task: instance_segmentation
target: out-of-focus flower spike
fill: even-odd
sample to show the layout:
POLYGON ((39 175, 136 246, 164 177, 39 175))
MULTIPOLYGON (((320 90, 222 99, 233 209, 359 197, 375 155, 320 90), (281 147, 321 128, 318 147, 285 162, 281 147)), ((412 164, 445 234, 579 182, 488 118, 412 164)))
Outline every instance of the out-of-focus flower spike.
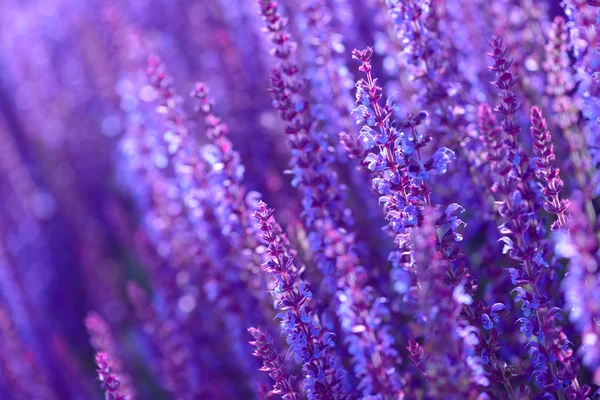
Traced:
POLYGON ((570 219, 565 227, 568 231, 558 231, 555 236, 555 254, 569 260, 567 275, 561 285, 566 301, 566 311, 581 337, 581 345, 579 352, 583 364, 595 372, 595 384, 600 383, 600 328, 598 324, 600 317, 600 279, 597 272, 599 267, 598 252, 598 242, 591 225, 583 210, 583 196, 579 192, 569 206, 570 219))
POLYGON ((474 154, 468 150, 470 139, 466 132, 468 122, 465 114, 471 100, 471 84, 459 68, 459 53, 449 38, 453 35, 452 31, 462 29, 462 25, 452 23, 448 11, 448 4, 442 1, 433 2, 416 0, 403 1, 395 0, 385 0, 390 15, 394 21, 397 34, 406 46, 399 56, 407 66, 409 77, 408 82, 402 86, 401 96, 408 97, 412 90, 416 93, 410 97, 410 102, 406 106, 410 110, 414 107, 431 112, 425 125, 432 140, 436 146, 447 146, 462 154, 458 161, 466 163, 463 167, 470 177, 474 186, 470 190, 465 187, 458 193, 460 202, 474 198, 485 191, 479 189, 482 185, 473 173, 474 166, 476 162, 474 154))
POLYGON ((57 364, 61 366, 63 379, 68 380, 68 388, 69 398, 76 399, 81 399, 92 398, 96 392, 96 387, 95 382, 91 381, 85 371, 81 368, 81 363, 76 354, 74 354, 75 346, 67 342, 66 338, 62 336, 54 335, 51 340, 51 352, 54 359, 57 360, 57 364))
POLYGON ((90 336, 90 342, 96 353, 105 353, 112 361, 112 369, 115 374, 119 375, 121 384, 120 389, 127 399, 135 400, 135 389, 132 385, 132 379, 124 370, 124 366, 123 361, 119 358, 118 353, 112 333, 108 324, 99 314, 91 311, 86 317, 84 322, 90 336))
POLYGON ((365 160, 368 153, 367 152, 358 138, 352 136, 348 133, 342 130, 339 134, 340 141, 344 147, 345 150, 350 157, 358 161, 364 169, 368 171, 367 163, 365 160))
MULTIPOLYGON (((551 97, 553 114, 551 120, 560 128, 568 143, 568 155, 571 162, 568 171, 572 171, 577 179, 578 188, 583 192, 589 191, 588 185, 590 164, 589 154, 582 139, 583 133, 578 125, 579 119, 579 112, 571 95, 575 88, 576 78, 568 52, 571 44, 570 35, 570 30, 563 17, 556 16, 549 32, 548 42, 546 46, 546 58, 543 66, 547 74, 547 80, 546 93, 551 97)), ((596 214, 589 198, 586 202, 586 211, 592 221, 596 221, 596 214)), ((589 193, 588 198, 593 194, 589 193)))
POLYGON ((488 68, 496 74, 496 79, 491 83, 501 91, 500 99, 501 103, 497 106, 496 111, 506 117, 502 122, 501 127, 507 138, 512 143, 516 143, 518 133, 520 129, 514 115, 519 109, 521 104, 515 93, 511 90, 517 81, 517 77, 512 73, 510 69, 512 62, 507 53, 507 49, 504 45, 501 37, 494 36, 490 43, 492 50, 488 55, 493 58, 494 63, 488 68))
POLYGON ((565 0, 561 3, 567 16, 574 23, 571 34, 576 58, 584 62, 583 66, 586 70, 594 64, 600 44, 600 32, 597 28, 597 12, 600 5, 597 1, 583 0, 565 0))
MULTIPOLYGON (((247 256, 239 257, 241 249, 228 241, 228 230, 231 226, 227 219, 236 217, 229 212, 219 213, 226 204, 221 204, 222 197, 209 195, 213 189, 219 193, 227 185, 220 179, 210 180, 211 169, 217 166, 221 150, 212 145, 201 146, 191 133, 191 126, 183 107, 183 100, 175 90, 172 77, 158 57, 150 57, 147 72, 153 87, 158 94, 156 112, 162 117, 166 130, 165 139, 168 144, 168 170, 173 177, 166 181, 167 192, 160 193, 168 204, 162 212, 168 215, 179 209, 190 229, 183 228, 181 224, 174 224, 181 239, 177 238, 170 243, 177 255, 181 252, 185 260, 175 260, 180 267, 193 269, 200 277, 205 288, 210 292, 205 294, 225 312, 231 346, 239 358, 244 360, 241 364, 247 374, 252 376, 251 385, 257 385, 262 377, 256 370, 257 360, 249 354, 245 348, 243 337, 243 326, 265 322, 265 315, 258 305, 263 297, 264 289, 257 280, 256 273, 247 264, 247 256), (180 197, 177 202, 168 194, 172 191, 180 197), (215 267, 224 263, 228 268, 215 267), (169 187, 174 182, 177 188, 169 187), (208 268, 198 268, 202 265, 208 268)), ((229 172, 240 175, 240 163, 235 170, 229 172)), ((217 127, 223 135, 224 124, 217 127)))
MULTIPOLYGON (((600 76, 598 69, 600 62, 600 29, 598 25, 598 14, 600 10, 600 5, 597 1, 577 0, 566 0, 561 3, 565 9, 565 13, 570 20, 570 34, 576 62, 575 67, 579 81, 575 98, 575 103, 582 112, 585 123, 583 130, 591 160, 590 171, 592 182, 590 196, 595 197, 600 194, 600 76)), ((588 214, 592 214, 588 205, 588 214)))
MULTIPOLYGON (((303 218, 309 231, 316 231, 321 220, 329 218, 337 219, 341 211, 340 205, 341 195, 335 174, 326 174, 332 171, 329 162, 328 145, 325 137, 316 133, 313 119, 309 114, 310 106, 302 93, 305 84, 294 57, 297 45, 292 39, 287 29, 288 20, 279 14, 277 2, 269 0, 257 0, 271 41, 274 45, 273 55, 280 62, 271 70, 270 81, 270 90, 275 108, 286 125, 285 131, 288 136, 288 146, 291 152, 290 167, 289 173, 293 176, 292 185, 302 190, 303 218)), ((322 243, 324 239, 322 234, 314 232, 311 244, 316 255, 318 266, 323 276, 322 291, 332 297, 336 287, 335 262, 324 255, 322 243)), ((325 296, 322 301, 329 302, 325 296)))
POLYGON ((382 88, 377 85, 377 80, 373 78, 371 59, 374 51, 370 48, 362 50, 353 50, 353 58, 361 63, 359 70, 365 73, 367 79, 360 79, 357 83, 357 107, 352 113, 361 129, 359 140, 367 153, 364 163, 369 170, 376 173, 372 182, 374 189, 378 192, 380 203, 384 209, 389 226, 396 237, 396 242, 399 248, 392 255, 394 271, 392 272, 395 289, 404 296, 410 293, 416 282, 410 259, 408 230, 417 225, 422 218, 419 212, 431 202, 430 197, 431 188, 427 182, 434 173, 442 174, 446 173, 446 165, 454 158, 454 153, 448 149, 440 148, 431 159, 426 160, 421 156, 422 149, 430 139, 418 132, 417 127, 428 117, 424 111, 416 115, 408 115, 405 120, 398 122, 392 120, 393 109, 389 102, 382 106, 379 101, 383 98, 382 88))
POLYGON ((545 210, 552 214, 554 214, 559 218, 552 225, 552 229, 563 228, 565 227, 567 219, 566 211, 568 207, 568 200, 560 199, 559 194, 562 189, 564 184, 560 176, 560 171, 555 165, 554 147, 552 143, 552 139, 546 121, 538 107, 531 108, 531 133, 533 140, 533 147, 534 153, 537 157, 534 161, 536 168, 534 172, 543 185, 542 192, 546 198, 544 205, 545 210))
POLYGON ((341 130, 350 130, 352 125, 350 115, 353 105, 353 97, 351 93, 354 87, 354 80, 348 69, 343 53, 348 38, 340 35, 332 27, 335 17, 332 10, 335 5, 331 5, 323 0, 310 0, 306 5, 302 19, 301 28, 303 48, 302 49, 304 62, 303 64, 311 101, 311 113, 316 122, 323 124, 323 128, 328 132, 328 136, 341 130))
POLYGON ((250 342, 254 349, 253 355, 262 359, 263 363, 261 370, 268 373, 275 383, 271 392, 272 394, 279 395, 285 400, 300 400, 301 397, 297 390, 298 378, 294 375, 289 374, 284 364, 284 355, 277 352, 273 345, 273 340, 269 338, 267 333, 258 328, 249 328, 248 330, 255 340, 250 342))
POLYGON ((544 54, 543 49, 545 42, 545 33, 549 25, 548 11, 546 3, 528 0, 518 0, 514 2, 496 2, 488 7, 481 2, 481 10, 489 16, 487 22, 492 32, 486 32, 486 37, 495 34, 502 37, 506 52, 507 58, 511 59, 516 79, 518 83, 513 90, 517 95, 520 101, 529 108, 544 101, 543 96, 543 75, 541 71, 541 66, 544 54))
MULTIPOLYGON (((421 284, 420 279, 426 275, 417 275, 419 266, 411 232, 422 226, 425 216, 424 211, 431 205, 429 180, 433 174, 444 174, 454 155, 449 149, 439 148, 430 159, 425 161, 421 154, 422 149, 428 142, 427 138, 419 134, 416 127, 423 123, 428 114, 422 112, 415 116, 409 115, 404 120, 391 122, 392 112, 389 101, 383 107, 379 103, 382 93, 371 73, 372 49, 354 50, 353 57, 361 62, 360 70, 367 76, 357 83, 357 108, 354 112, 358 123, 363 126, 364 148, 369 152, 367 159, 376 175, 372 184, 381 196, 380 201, 385 211, 398 248, 390 257, 393 263, 391 277, 394 287, 404 300, 400 307, 410 314, 420 307, 420 301, 424 299, 419 296, 421 284)), ((458 259, 460 252, 458 244, 463 238, 457 229, 465 223, 457 216, 464 210, 459 204, 450 204, 435 222, 438 232, 435 248, 435 256, 443 261, 447 275, 443 280, 446 296, 457 295, 459 299, 469 298, 476 286, 466 267, 450 268, 451 263, 458 259)), ((495 355, 499 344, 491 334, 489 340, 482 327, 481 318, 490 309, 482 306, 475 310, 464 302, 458 313, 464 313, 465 320, 472 324, 470 328, 482 345, 477 348, 477 354, 487 351, 492 362, 485 368, 475 368, 474 373, 480 376, 482 384, 490 376, 503 384, 510 393, 515 392, 505 374, 504 368, 495 355)))

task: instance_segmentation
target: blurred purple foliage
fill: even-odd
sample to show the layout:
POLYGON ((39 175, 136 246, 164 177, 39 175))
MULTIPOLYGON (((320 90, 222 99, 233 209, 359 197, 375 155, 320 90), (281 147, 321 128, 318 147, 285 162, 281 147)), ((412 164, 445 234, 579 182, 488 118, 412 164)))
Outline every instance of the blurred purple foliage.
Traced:
POLYGON ((0 400, 102 399, 113 400, 166 399, 563 400, 600 400, 600 1, 596 0, 128 0, 3 0, 0 9, 0 400))

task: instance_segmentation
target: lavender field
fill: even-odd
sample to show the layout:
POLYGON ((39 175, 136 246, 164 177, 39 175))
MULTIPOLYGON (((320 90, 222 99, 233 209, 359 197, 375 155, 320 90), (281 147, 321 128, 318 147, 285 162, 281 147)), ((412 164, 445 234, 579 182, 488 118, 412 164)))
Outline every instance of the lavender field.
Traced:
POLYGON ((159 0, 0 0, 0 400, 268 400, 600 400, 600 0, 159 0))

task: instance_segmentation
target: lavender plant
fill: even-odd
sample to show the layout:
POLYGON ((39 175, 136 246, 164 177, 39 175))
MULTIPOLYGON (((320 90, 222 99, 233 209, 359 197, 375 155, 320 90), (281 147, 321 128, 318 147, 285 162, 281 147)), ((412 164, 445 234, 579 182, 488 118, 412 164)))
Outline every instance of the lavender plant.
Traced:
POLYGON ((0 399, 191 400, 202 399, 527 400, 600 400, 600 198, 600 3, 596 0, 402 0, 235 0, 131 1, 5 0, 0 3, 0 349, 0 399))

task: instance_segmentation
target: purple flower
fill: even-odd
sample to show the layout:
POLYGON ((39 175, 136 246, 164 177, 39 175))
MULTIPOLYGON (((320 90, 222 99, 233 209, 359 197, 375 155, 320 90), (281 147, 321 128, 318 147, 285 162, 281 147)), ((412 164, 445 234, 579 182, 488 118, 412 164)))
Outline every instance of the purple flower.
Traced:
MULTIPOLYGON (((428 137, 419 133, 416 127, 422 124, 427 116, 425 112, 414 115, 409 114, 400 121, 391 121, 393 112, 388 101, 384 106, 379 105, 381 89, 371 75, 371 48, 362 51, 354 50, 353 57, 362 63, 358 69, 366 73, 366 79, 360 80, 358 84, 370 97, 370 102, 375 110, 378 130, 390 140, 378 146, 378 156, 382 160, 383 172, 373 179, 373 186, 386 193, 380 197, 380 203, 384 208, 390 226, 395 234, 395 242, 399 248, 389 256, 394 265, 391 274, 395 289, 402 295, 403 305, 409 313, 422 302, 423 311, 417 315, 418 319, 429 320, 425 315, 436 310, 428 311, 428 299, 419 299, 418 294, 424 283, 421 279, 429 279, 425 274, 420 277, 415 273, 421 268, 425 268, 432 260, 424 259, 419 262, 420 252, 414 248, 414 236, 422 227, 425 209, 431 204, 429 176, 428 171, 432 169, 436 160, 443 174, 446 169, 446 164, 454 154, 447 149, 440 149, 432 159, 425 161, 421 151, 429 141, 428 137)), ((448 271, 448 277, 442 280, 439 294, 446 302, 450 300, 457 309, 452 312, 474 314, 470 307, 473 302, 471 293, 473 282, 466 268, 457 268, 455 272, 448 266, 459 257, 458 242, 463 241, 456 229, 464 223, 457 216, 463 209, 459 204, 451 204, 435 222, 437 232, 434 243, 429 246, 436 249, 434 257, 440 259, 441 271, 448 271)), ((487 371, 478 364, 476 355, 483 349, 476 346, 486 335, 479 329, 471 326, 457 333, 469 342, 470 350, 459 349, 473 355, 468 356, 471 378, 464 376, 465 384, 488 386, 490 374, 499 375, 503 374, 496 357, 491 371, 487 371)), ((503 383, 509 392, 514 391, 509 381, 502 377, 503 383)), ((419 368, 424 368, 421 357, 417 362, 413 359, 419 368)), ((458 395, 469 388, 457 388, 458 395)), ((481 326, 481 320, 477 317, 475 326, 481 326)), ((371 159, 377 156, 370 152, 371 159)), ((491 341, 494 347, 497 342, 491 341)))
POLYGON ((493 327, 493 323, 489 316, 485 313, 481 315, 481 323, 484 328, 488 330, 492 329, 493 327))
POLYGON ((98 367, 97 371, 101 385, 101 386, 105 393, 105 400, 125 400, 129 398, 124 395, 120 388, 121 384, 119 377, 112 372, 110 361, 106 353, 101 352, 96 354, 95 360, 98 367))
POLYGON ((364 125, 361 129, 358 138, 365 150, 369 150, 374 147, 377 143, 377 139, 375 136, 375 132, 369 125, 364 125))
POLYGON ((455 158, 455 154, 451 149, 445 148, 439 148, 435 153, 433 157, 433 167, 438 173, 442 175, 447 172, 447 167, 455 158))
POLYGON ((281 395, 284 400, 300 400, 302 396, 296 391, 297 383, 297 377, 288 373, 284 363, 284 356, 276 351, 273 345, 273 341, 269 339, 268 335, 259 328, 249 328, 248 330, 255 340, 249 343, 255 347, 253 355, 262 359, 264 364, 260 371, 268 372, 274 383, 273 389, 270 393, 277 395, 281 395))
MULTIPOLYGON (((501 104, 494 110, 503 117, 500 131, 494 128, 494 120, 487 105, 479 108, 480 127, 486 138, 487 151, 491 155, 489 162, 498 182, 492 189, 502 198, 498 213, 506 220, 499 227, 499 232, 504 236, 501 240, 504 244, 504 252, 509 254, 519 264, 518 281, 516 273, 512 272, 513 282, 520 286, 515 289, 518 294, 514 301, 520 302, 524 317, 519 318, 520 330, 527 339, 536 336, 544 352, 553 357, 537 358, 538 364, 545 363, 545 373, 539 373, 541 367, 536 367, 531 377, 541 389, 552 383, 560 374, 576 380, 572 372, 576 362, 567 351, 563 353, 561 343, 565 337, 560 326, 556 325, 551 311, 552 305, 543 292, 543 283, 547 279, 549 266, 546 260, 547 246, 543 228, 537 213, 539 206, 538 188, 533 184, 531 179, 533 172, 527 156, 517 143, 517 135, 520 129, 514 116, 521 105, 511 89, 518 79, 510 71, 511 61, 506 58, 506 50, 500 38, 494 37, 491 42, 492 50, 489 54, 494 60, 490 69, 496 73, 496 80, 492 83, 500 89, 501 104)), ((553 154, 547 144, 547 131, 536 108, 534 125, 537 141, 537 153, 546 157, 542 168, 552 161, 553 154)), ((549 178, 555 180, 557 172, 549 178)))
POLYGON ((305 391, 310 399, 345 399, 349 398, 343 387, 341 379, 344 374, 343 369, 337 365, 334 355, 330 352, 331 342, 328 338, 328 332, 323 332, 321 327, 308 305, 308 298, 306 294, 306 286, 302 285, 298 270, 294 264, 294 259, 279 225, 274 221, 272 209, 268 209, 265 203, 260 202, 254 214, 259 223, 260 237, 267 246, 267 253, 272 258, 263 265, 265 271, 273 275, 277 289, 271 292, 277 308, 280 312, 277 317, 281 320, 281 326, 282 332, 297 362, 302 364, 305 378, 305 391))
POLYGON ((418 300, 416 312, 423 317, 423 334, 428 346, 420 352, 417 358, 414 350, 408 349, 416 365, 426 376, 429 382, 427 393, 433 397, 443 396, 451 399, 468 398, 470 392, 489 385, 489 380, 480 360, 488 353, 477 355, 477 348, 482 337, 476 329, 463 320, 464 316, 462 310, 474 302, 464 283, 456 285, 452 296, 448 296, 445 281, 449 269, 448 260, 444 260, 436 250, 435 242, 437 237, 434 213, 427 208, 423 225, 411 232, 415 256, 415 262, 420 285, 417 296, 418 300))
MULTIPOLYGON (((294 176, 292 185, 302 191, 303 214, 315 260, 324 277, 320 288, 322 305, 317 308, 323 321, 330 319, 333 307, 348 332, 345 338, 350 344, 355 373, 361 381, 361 390, 366 395, 396 396, 401 390, 401 385, 395 374, 397 352, 392 347, 373 351, 381 340, 392 341, 384 322, 372 308, 373 300, 370 289, 359 276, 365 273, 356 254, 354 234, 348 233, 350 211, 344 204, 345 196, 331 161, 325 135, 316 131, 315 124, 305 111, 315 105, 303 95, 301 82, 302 72, 294 63, 295 49, 278 13, 276 4, 259 0, 262 15, 271 33, 270 38, 276 48, 274 54, 280 63, 271 72, 271 91, 275 106, 286 126, 289 147, 291 151, 290 171, 294 176), (374 366, 370 365, 369 357, 376 357, 382 361, 374 366), (352 331, 354 326, 365 327, 366 332, 352 331), (303 108, 294 108, 294 104, 302 104, 303 108), (349 306, 340 304, 343 299, 349 306)), ((367 106, 361 105, 356 113, 358 118, 374 124, 373 113, 367 106)), ((369 141, 382 138, 368 137, 376 131, 365 128, 359 139, 366 148, 369 141)), ((322 378, 317 371, 312 371, 311 378, 318 381, 322 378)), ((321 357, 321 349, 316 351, 321 357)))

